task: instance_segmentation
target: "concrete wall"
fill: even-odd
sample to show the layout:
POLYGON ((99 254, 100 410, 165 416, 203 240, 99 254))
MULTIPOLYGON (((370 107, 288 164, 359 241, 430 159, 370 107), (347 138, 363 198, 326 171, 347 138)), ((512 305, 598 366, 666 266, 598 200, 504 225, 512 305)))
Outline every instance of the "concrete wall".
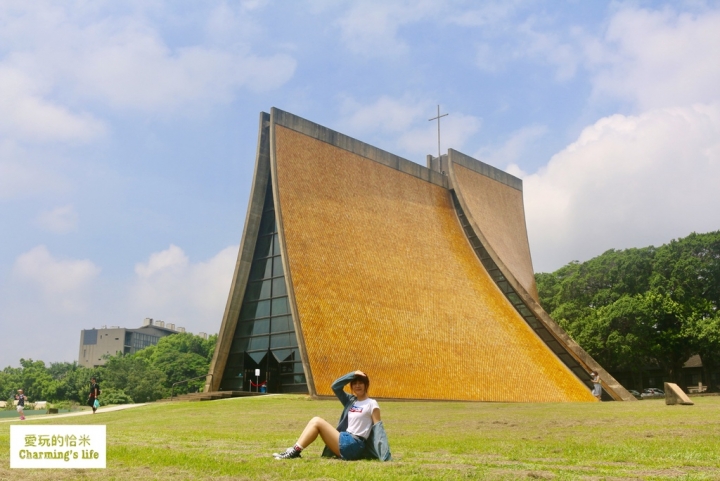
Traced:
POLYGON ((92 367, 105 364, 103 356, 108 355, 112 356, 118 353, 124 352, 124 347, 126 328, 115 328, 111 329, 96 329, 97 339, 96 344, 85 344, 85 333, 90 330, 81 330, 81 336, 78 360, 78 364, 85 367, 92 367))

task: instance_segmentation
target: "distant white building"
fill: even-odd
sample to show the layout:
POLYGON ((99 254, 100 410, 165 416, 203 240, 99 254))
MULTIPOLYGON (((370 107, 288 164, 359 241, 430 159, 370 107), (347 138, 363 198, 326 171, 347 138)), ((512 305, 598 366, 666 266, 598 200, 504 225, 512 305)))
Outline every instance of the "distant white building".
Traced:
POLYGON ((106 355, 113 356, 119 353, 131 354, 151 345, 155 345, 162 337, 186 331, 183 327, 175 328, 174 324, 168 322, 167 327, 163 321, 146 318, 142 327, 135 329, 123 328, 116 326, 103 326, 99 329, 89 329, 81 331, 81 336, 78 360, 78 364, 85 367, 96 367, 104 364, 106 355))

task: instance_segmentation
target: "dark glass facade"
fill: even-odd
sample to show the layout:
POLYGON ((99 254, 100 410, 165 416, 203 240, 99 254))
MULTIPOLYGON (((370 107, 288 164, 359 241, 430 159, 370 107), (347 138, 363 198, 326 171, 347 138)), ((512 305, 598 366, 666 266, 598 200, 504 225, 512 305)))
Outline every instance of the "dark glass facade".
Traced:
POLYGON ((251 383, 266 383, 268 392, 308 392, 307 385, 298 349, 297 339, 290 311, 277 231, 271 184, 268 182, 258 235, 251 268, 236 329, 221 384, 221 390, 255 390, 251 383), (255 376, 256 369, 260 369, 260 376, 255 376))
POLYGON ((124 345, 124 353, 129 354, 134 353, 149 346, 157 344, 161 337, 130 331, 126 331, 124 345))

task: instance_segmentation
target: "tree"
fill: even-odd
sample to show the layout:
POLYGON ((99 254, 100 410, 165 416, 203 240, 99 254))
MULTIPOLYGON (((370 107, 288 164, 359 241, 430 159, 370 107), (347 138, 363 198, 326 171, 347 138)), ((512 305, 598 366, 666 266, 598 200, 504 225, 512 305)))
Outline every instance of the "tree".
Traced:
POLYGON ((106 363, 102 368, 102 373, 98 381, 102 381, 101 385, 103 389, 112 388, 123 391, 136 402, 151 402, 163 397, 167 394, 163 386, 165 375, 158 369, 154 367, 145 359, 135 354, 126 356, 119 354, 107 359, 106 363))
POLYGON ((654 288, 663 293, 677 305, 676 309, 683 318, 683 328, 686 340, 690 345, 688 350, 700 354, 705 372, 705 379, 710 380, 710 372, 720 367, 720 325, 718 308, 720 304, 720 231, 706 234, 691 233, 687 238, 674 240, 658 249, 651 283, 654 288))
POLYGON ((145 359, 165 375, 164 387, 169 391, 174 383, 200 377, 203 378, 177 385, 173 392, 177 393, 195 392, 204 386, 204 376, 208 373, 216 341, 217 335, 211 336, 207 340, 187 332, 161 338, 157 345, 149 347, 136 354, 145 359))
MULTIPOLYGON (((16 390, 22 388, 31 400, 66 401, 84 402, 88 396, 90 379, 95 377, 101 385, 104 397, 107 391, 117 403, 134 401, 141 402, 153 401, 169 395, 173 383, 197 377, 203 377, 208 371, 215 347, 217 334, 205 339, 189 333, 181 333, 160 339, 159 343, 131 355, 120 354, 106 358, 106 365, 91 369, 82 367, 75 362, 51 363, 49 367, 42 361, 21 359, 19 368, 7 367, 0 372, 0 399, 8 400, 14 397, 16 390)), ((204 386, 204 378, 193 382, 181 384, 176 393, 193 392, 204 386)))
POLYGON ((693 234, 660 247, 608 251, 584 263, 572 262, 553 273, 536 274, 541 303, 546 310, 575 340, 608 369, 637 371, 649 364, 655 364, 663 368, 668 379, 679 383, 682 365, 693 354, 700 353, 706 370, 720 367, 720 324, 718 309, 720 302, 720 232, 693 234))

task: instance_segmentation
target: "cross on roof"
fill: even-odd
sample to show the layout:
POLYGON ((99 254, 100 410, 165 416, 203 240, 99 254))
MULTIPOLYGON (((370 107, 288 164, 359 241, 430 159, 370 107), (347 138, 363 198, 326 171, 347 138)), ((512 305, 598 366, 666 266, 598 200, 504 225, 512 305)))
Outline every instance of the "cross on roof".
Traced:
POLYGON ((428 120, 430 121, 437 120, 438 126, 438 160, 439 160, 441 156, 440 151, 441 153, 440 144, 440 118, 449 115, 448 113, 440 115, 440 107, 438 104, 437 109, 437 116, 430 119, 428 120))

